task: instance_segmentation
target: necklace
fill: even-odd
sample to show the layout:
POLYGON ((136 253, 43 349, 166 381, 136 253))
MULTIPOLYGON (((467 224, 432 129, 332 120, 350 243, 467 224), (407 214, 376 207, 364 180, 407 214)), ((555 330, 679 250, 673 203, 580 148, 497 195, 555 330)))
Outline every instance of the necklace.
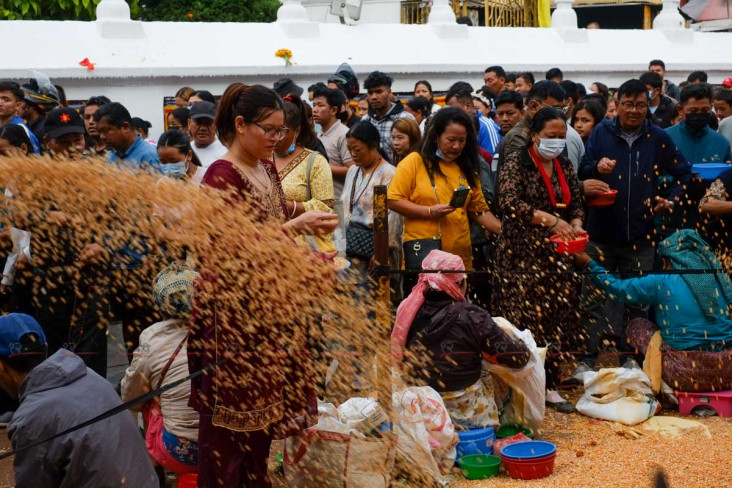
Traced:
POLYGON ((237 165, 240 171, 261 191, 266 195, 270 193, 272 186, 272 181, 269 176, 269 175, 259 161, 257 163, 257 171, 259 172, 264 171, 265 175, 265 180, 262 179, 254 174, 254 172, 247 167, 245 171, 244 167, 247 165, 237 165))

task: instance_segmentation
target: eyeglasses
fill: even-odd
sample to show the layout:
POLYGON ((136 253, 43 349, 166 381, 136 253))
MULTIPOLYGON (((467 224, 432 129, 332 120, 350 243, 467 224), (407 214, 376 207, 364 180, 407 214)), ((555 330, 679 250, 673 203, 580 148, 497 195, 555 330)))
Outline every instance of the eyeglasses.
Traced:
POLYGON ((253 123, 258 127, 264 132, 265 137, 270 137, 274 135, 277 140, 280 141, 284 139, 287 135, 289 131, 289 127, 267 128, 263 126, 258 123, 253 123))
POLYGON ((619 104, 623 109, 631 111, 632 110, 640 111, 644 111, 648 109, 648 103, 646 102, 639 102, 634 104, 633 102, 625 101, 627 102, 623 102, 619 103, 619 104))
POLYGON ((561 106, 555 106, 548 104, 544 102, 539 102, 540 107, 543 108, 554 108, 562 111, 566 113, 569 109, 570 107, 569 105, 561 106))

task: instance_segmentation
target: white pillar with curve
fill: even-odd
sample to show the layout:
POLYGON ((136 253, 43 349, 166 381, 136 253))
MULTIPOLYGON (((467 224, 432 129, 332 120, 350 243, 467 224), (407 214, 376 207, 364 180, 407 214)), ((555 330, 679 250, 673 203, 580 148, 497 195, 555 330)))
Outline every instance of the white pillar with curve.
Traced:
POLYGON ((551 17, 551 28, 560 29, 578 29, 578 24, 576 13, 572 7, 574 0, 556 0, 556 7, 551 17))
POLYGON ((663 0, 661 12, 657 15, 653 21, 653 29, 662 30, 673 30, 684 29, 685 25, 684 19, 678 11, 679 5, 679 0, 663 0))

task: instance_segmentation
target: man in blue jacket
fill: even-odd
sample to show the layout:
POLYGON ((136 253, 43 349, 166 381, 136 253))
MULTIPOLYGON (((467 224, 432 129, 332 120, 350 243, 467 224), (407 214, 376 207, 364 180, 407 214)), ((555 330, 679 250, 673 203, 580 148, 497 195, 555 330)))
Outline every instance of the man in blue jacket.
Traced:
MULTIPOLYGON (((593 132, 588 141, 586 153, 579 168, 578 176, 581 180, 599 179, 618 192, 613 205, 605 207, 589 207, 586 227, 590 236, 588 253, 609 271, 625 273, 653 269, 655 230, 654 215, 671 211, 678 205, 691 176, 689 164, 666 132, 646 118, 648 111, 648 96, 645 84, 638 80, 629 80, 620 87, 618 94, 618 115, 613 119, 605 119, 593 132), (664 172, 675 179, 668 200, 657 196, 658 176, 664 172)), ((605 295, 587 280, 583 290, 583 325, 586 331, 586 347, 585 368, 591 366, 598 350, 601 336, 609 332, 612 337, 624 337, 624 321, 617 320, 612 325, 604 312, 605 295)), ((644 310, 636 306, 627 306, 624 314, 634 317, 647 315, 644 310)), ((618 341, 619 346, 625 341, 618 341)))
POLYGON ((713 96, 712 87, 706 83, 699 83, 693 85, 689 85, 682 90, 680 98, 682 122, 666 129, 673 140, 687 160, 692 164, 705 163, 719 163, 732 162, 732 155, 729 142, 726 137, 716 132, 709 127, 709 122, 712 111, 712 102, 713 96))

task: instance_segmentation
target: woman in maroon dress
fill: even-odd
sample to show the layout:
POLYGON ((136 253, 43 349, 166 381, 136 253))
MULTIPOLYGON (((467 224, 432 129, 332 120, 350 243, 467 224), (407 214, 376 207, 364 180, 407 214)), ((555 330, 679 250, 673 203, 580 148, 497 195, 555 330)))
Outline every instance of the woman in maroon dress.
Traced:
MULTIPOLYGON (((266 296, 257 297, 257 290, 236 289, 240 280, 221 271, 224 263, 205 262, 196 293, 196 305, 189 343, 189 368, 192 373, 228 355, 229 360, 192 382, 191 405, 200 412, 198 487, 271 487, 267 474, 267 461, 273 436, 282 436, 289 430, 303 428, 317 418, 316 398, 310 367, 302 355, 282 354, 293 345, 289 341, 294 329, 286 324, 259 324, 252 316, 244 317, 242 311, 254 297, 266 302, 266 296)), ((251 86, 235 83, 228 87, 219 104, 216 123, 219 138, 230 149, 223 157, 211 165, 203 178, 202 185, 224 190, 228 203, 253 213, 252 217, 256 222, 279 221, 288 235, 329 233, 337 226, 337 216, 322 212, 307 212, 295 219, 287 220, 293 209, 286 204, 276 169, 267 158, 286 133, 282 99, 272 90, 261 86, 251 86)), ((247 260, 239 252, 230 259, 247 260)))

